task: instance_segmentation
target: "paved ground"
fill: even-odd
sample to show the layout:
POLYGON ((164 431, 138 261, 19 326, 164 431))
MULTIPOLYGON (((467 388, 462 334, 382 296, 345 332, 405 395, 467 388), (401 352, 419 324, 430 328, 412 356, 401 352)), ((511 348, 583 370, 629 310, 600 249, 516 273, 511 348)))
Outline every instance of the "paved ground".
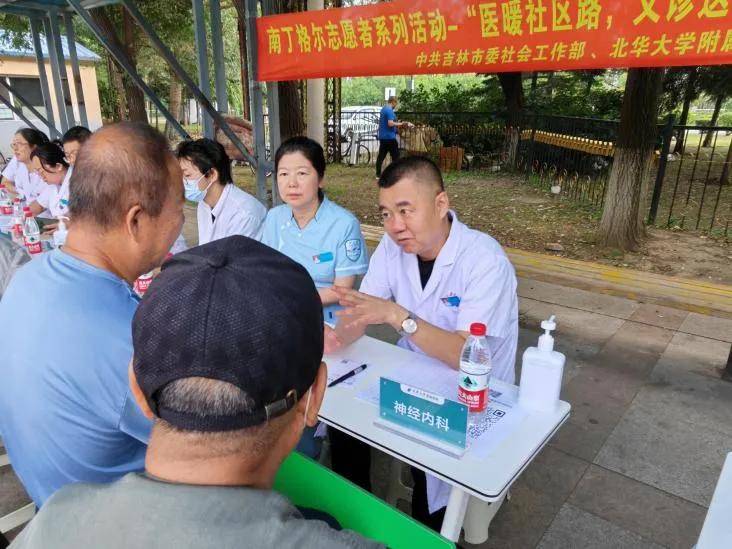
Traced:
MULTIPOLYGON (((568 356, 562 397, 573 405, 571 418, 512 488, 512 499, 504 504, 492 524, 487 548, 690 548, 696 541, 726 453, 732 451, 732 383, 720 382, 717 371, 725 364, 732 340, 732 321, 530 280, 519 281, 521 320, 519 349, 535 344, 540 320, 556 313, 559 327, 556 334, 557 348, 568 356)), ((0 468, 0 516, 23 505, 28 499, 9 468, 0 468)), ((384 495, 388 458, 382 454, 375 459, 374 478, 377 493, 384 495)), ((387 340, 392 334, 381 330, 387 340)))

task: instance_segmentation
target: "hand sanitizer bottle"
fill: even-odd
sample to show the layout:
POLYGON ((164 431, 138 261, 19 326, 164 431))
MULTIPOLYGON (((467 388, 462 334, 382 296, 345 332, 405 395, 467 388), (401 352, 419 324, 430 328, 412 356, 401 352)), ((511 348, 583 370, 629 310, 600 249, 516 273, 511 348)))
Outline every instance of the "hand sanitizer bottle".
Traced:
POLYGON ((554 340, 550 332, 556 329, 555 317, 553 314, 549 319, 542 322, 540 327, 546 332, 538 338, 538 347, 528 347, 523 355, 522 368, 519 391, 519 405, 524 408, 532 410, 551 412, 555 410, 559 401, 565 358, 563 354, 553 350, 554 340))
POLYGON ((63 220, 68 220, 68 218, 64 216, 58 216, 58 225, 57 229, 53 234, 53 240, 55 248, 59 248, 64 245, 67 237, 67 228, 63 220))

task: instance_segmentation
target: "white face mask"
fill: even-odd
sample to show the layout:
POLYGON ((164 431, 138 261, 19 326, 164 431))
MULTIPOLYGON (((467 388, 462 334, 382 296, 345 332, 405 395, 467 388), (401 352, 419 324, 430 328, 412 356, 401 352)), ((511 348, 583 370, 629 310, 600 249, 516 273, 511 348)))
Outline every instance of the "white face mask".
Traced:
POLYGON ((305 429, 308 427, 307 424, 308 413, 312 394, 312 388, 308 389, 308 394, 306 402, 306 406, 303 425, 303 429, 305 429))
POLYGON ((198 179, 188 179, 184 178, 183 183, 184 181, 185 198, 190 201, 199 202, 204 199, 205 196, 213 181, 209 182, 208 186, 204 190, 199 189, 198 184, 206 175, 201 175, 198 179))

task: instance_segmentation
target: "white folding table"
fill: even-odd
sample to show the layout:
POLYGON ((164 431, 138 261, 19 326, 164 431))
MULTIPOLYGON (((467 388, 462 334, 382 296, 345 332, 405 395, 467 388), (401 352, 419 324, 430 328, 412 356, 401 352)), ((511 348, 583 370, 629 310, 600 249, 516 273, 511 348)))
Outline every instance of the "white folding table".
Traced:
MULTIPOLYGON (((456 458, 377 426, 373 423, 379 416, 378 406, 356 397, 359 392, 382 377, 389 377, 389 371, 407 364, 415 368, 414 385, 419 387, 419 366, 423 356, 364 335, 350 346, 324 358, 326 364, 345 358, 369 365, 366 371, 358 375, 353 387, 337 386, 327 389, 319 415, 322 421, 396 458, 445 481, 452 487, 441 531, 443 536, 455 542, 459 538, 470 495, 484 502, 500 502, 513 483, 569 417, 570 405, 562 400, 554 413, 528 413, 507 437, 485 457, 481 458, 468 449, 460 459, 456 458)), ((517 386, 492 381, 491 386, 507 393, 519 391, 517 386)))
POLYGON ((697 549, 720 549, 732 547, 732 451, 727 456, 713 495, 696 548, 697 549))

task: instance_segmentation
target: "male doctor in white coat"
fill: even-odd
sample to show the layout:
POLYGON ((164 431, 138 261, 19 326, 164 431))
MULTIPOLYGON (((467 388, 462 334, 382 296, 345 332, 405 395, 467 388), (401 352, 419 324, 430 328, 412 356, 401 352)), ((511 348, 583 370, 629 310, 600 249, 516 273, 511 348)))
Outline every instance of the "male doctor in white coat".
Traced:
MULTIPOLYGON (((371 324, 389 324, 402 335, 399 346, 436 358, 452 368, 458 369, 461 351, 473 322, 487 324, 493 363, 492 377, 514 384, 518 326, 518 313, 515 272, 506 254, 494 239, 461 223, 449 206, 449 201, 439 169, 431 160, 421 157, 407 157, 390 164, 379 180, 379 205, 386 233, 373 255, 359 291, 335 288, 345 309, 340 313, 348 323, 343 332, 328 332, 326 351, 348 344, 371 324)), ((412 467, 415 485, 412 507, 415 518, 439 531, 449 494, 449 485, 412 467)), ((369 448, 359 441, 331 430, 334 470, 369 490, 369 448)))

